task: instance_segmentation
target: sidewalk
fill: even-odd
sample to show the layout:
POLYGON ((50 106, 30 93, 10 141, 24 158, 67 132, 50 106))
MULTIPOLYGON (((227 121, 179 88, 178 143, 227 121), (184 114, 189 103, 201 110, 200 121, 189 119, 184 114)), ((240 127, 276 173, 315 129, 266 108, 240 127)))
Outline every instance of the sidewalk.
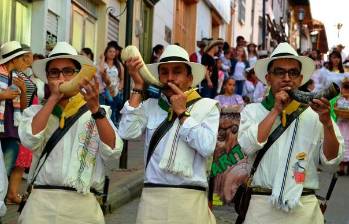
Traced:
MULTIPOLYGON (((107 213, 114 210, 135 198, 140 196, 142 188, 143 183, 144 167, 144 142, 143 137, 129 142, 128 149, 128 169, 119 169, 119 161, 114 161, 106 165, 106 173, 110 179, 109 189, 108 200, 109 207, 107 213)), ((18 220, 17 206, 11 204, 8 208, 6 215, 2 219, 2 224, 16 224, 17 218, 18 220)))

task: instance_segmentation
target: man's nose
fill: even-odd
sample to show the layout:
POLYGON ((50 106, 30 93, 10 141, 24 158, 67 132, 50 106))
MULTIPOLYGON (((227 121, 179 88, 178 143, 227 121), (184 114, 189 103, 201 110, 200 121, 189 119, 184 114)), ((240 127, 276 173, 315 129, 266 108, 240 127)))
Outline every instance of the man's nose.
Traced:
POLYGON ((65 78, 62 71, 60 71, 58 79, 61 80, 65 80, 65 78))
POLYGON ((175 76, 171 71, 168 76, 168 81, 172 81, 175 80, 175 76))
POLYGON ((288 72, 286 72, 286 74, 284 76, 284 80, 288 81, 292 81, 291 80, 290 76, 288 72))

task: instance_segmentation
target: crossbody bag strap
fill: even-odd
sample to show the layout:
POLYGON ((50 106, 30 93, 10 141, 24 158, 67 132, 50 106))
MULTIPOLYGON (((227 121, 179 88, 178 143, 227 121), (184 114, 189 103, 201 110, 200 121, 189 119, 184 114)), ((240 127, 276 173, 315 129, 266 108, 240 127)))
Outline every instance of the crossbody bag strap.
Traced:
MULTIPOLYGON (((148 165, 152 155, 154 152, 156 147, 160 141, 167 132, 172 127, 177 116, 174 114, 173 118, 170 121, 166 118, 159 126, 154 132, 151 138, 149 145, 147 156, 145 169, 146 169, 148 165)), ((203 98, 200 98, 202 97, 198 98, 197 98, 187 103, 186 106, 187 108, 192 105, 196 102, 203 98)))
POLYGON ((267 142, 266 143, 261 150, 259 150, 252 166, 250 174, 250 177, 252 177, 256 171, 259 164, 261 160, 266 152, 270 147, 284 132, 292 123, 299 115, 307 109, 307 106, 300 106, 299 109, 298 109, 288 117, 285 127, 283 127, 281 123, 271 134, 268 138, 267 142))
POLYGON ((33 174, 34 176, 29 186, 33 184, 34 184, 35 181, 41 169, 55 146, 62 138, 72 126, 88 109, 87 105, 85 103, 78 111, 75 115, 67 119, 63 128, 58 127, 51 136, 47 142, 40 156, 37 164, 33 174), (41 159, 45 156, 44 161, 40 164, 41 159))

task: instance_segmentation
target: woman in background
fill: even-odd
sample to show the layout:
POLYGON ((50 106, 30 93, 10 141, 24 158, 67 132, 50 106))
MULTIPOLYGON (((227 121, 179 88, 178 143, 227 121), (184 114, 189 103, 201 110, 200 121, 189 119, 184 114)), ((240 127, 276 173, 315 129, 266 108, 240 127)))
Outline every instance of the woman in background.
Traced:
POLYGON ((124 78, 124 68, 119 58, 122 48, 117 45, 113 44, 109 44, 106 48, 103 55, 101 56, 101 60, 98 67, 97 77, 100 79, 100 103, 105 104, 111 106, 112 112, 111 118, 114 124, 118 127, 118 122, 120 118, 119 111, 120 111, 123 99, 124 78))
POLYGON ((89 48, 82 48, 80 54, 85 56, 87 57, 92 61, 94 61, 94 55, 91 49, 89 48))
POLYGON ((341 85, 341 81, 345 76, 344 70, 340 53, 336 51, 334 51, 330 53, 329 58, 328 69, 324 67, 320 70, 320 74, 318 78, 319 84, 319 89, 323 89, 327 87, 332 83, 336 83, 339 87, 341 85))
POLYGON ((247 45, 248 58, 249 66, 252 67, 254 66, 258 58, 257 50, 257 46, 253 43, 251 43, 247 45))
POLYGON ((232 61, 232 67, 231 71, 233 72, 233 77, 236 82, 236 88, 235 92, 241 96, 242 94, 245 82, 245 69, 249 67, 249 63, 247 60, 246 54, 244 48, 242 47, 237 47, 236 50, 236 56, 232 61))

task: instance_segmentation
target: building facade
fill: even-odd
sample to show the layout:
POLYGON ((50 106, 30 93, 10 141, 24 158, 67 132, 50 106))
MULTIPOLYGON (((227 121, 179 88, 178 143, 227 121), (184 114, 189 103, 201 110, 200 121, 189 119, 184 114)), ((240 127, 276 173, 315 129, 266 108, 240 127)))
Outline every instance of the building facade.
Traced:
MULTIPOLYGON (((271 50, 278 43, 282 41, 289 41, 296 49, 300 48, 299 42, 303 51, 313 47, 319 47, 325 51, 328 47, 321 43, 327 38, 323 25, 319 21, 312 22, 309 0, 160 0, 133 0, 132 44, 139 48, 147 63, 150 59, 152 49, 157 43, 165 46, 169 44, 178 43, 190 53, 196 51, 196 41, 205 38, 221 38, 228 42, 231 46, 235 46, 235 40, 238 35, 244 36, 247 42, 252 42, 260 46, 265 38, 267 49, 271 50), (300 33, 299 23, 297 19, 299 7, 305 8, 305 16, 300 33), (263 12, 263 1, 266 5, 266 35, 262 36, 263 12), (314 39, 316 43, 311 42, 311 35, 316 33, 320 34, 314 39)), ((66 41, 70 43, 79 51, 84 47, 90 47, 97 57, 102 53, 108 41, 113 40, 118 41, 121 46, 125 46, 126 26, 126 0, 0 0, 0 43, 15 40, 30 45, 35 53, 47 54, 58 41, 66 41)))

